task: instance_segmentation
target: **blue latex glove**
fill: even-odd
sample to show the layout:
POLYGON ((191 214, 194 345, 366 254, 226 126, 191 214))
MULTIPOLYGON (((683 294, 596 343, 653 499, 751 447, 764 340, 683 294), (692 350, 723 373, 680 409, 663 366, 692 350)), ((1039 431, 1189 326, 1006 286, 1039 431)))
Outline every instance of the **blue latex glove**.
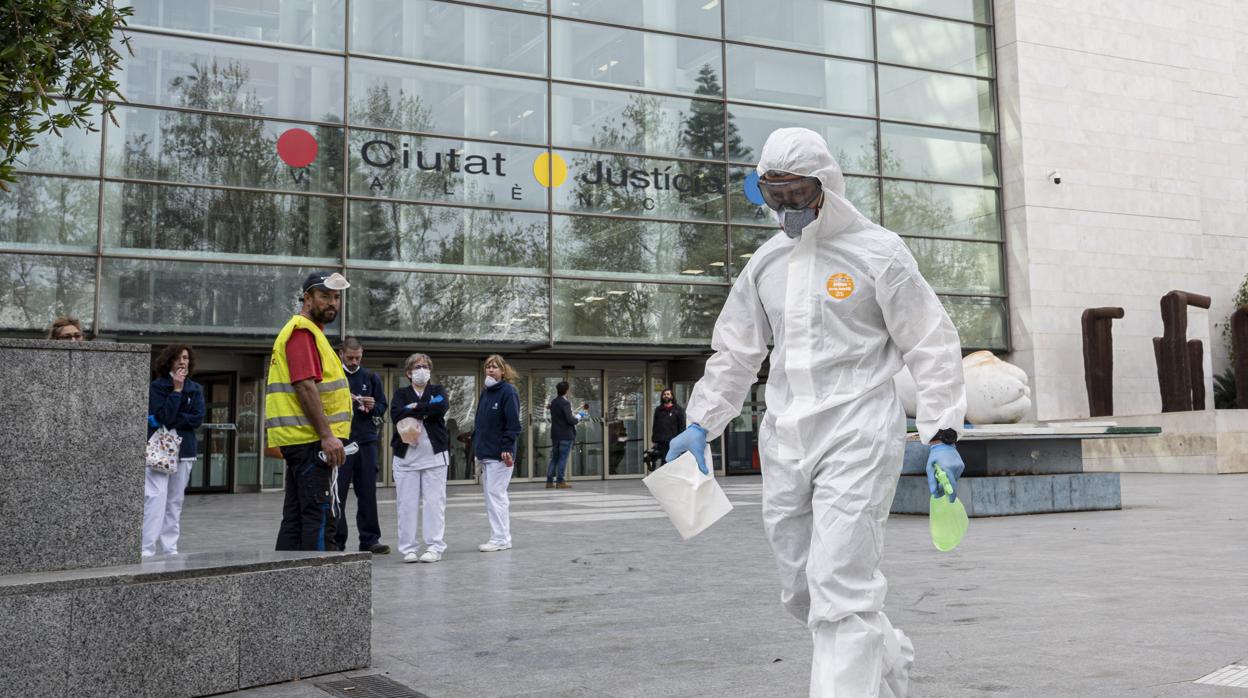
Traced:
POLYGON ((152 428, 159 428, 159 424, 156 419, 154 415, 149 414, 147 417, 148 425, 152 428))
POLYGON ((443 395, 437 395, 430 399, 429 404, 439 404, 445 401, 443 395))
POLYGON ((966 468, 962 458, 954 445, 939 443, 930 446, 926 469, 927 478, 930 494, 935 497, 938 493, 938 487, 934 466, 938 464, 945 472, 953 492, 949 494, 948 500, 952 503, 956 498, 956 482, 966 468))
POLYGON ((576 415, 580 420, 584 420, 588 418, 588 413, 583 411, 576 413, 576 415))
POLYGON ((666 460, 670 462, 686 452, 692 453, 700 470, 704 475, 709 474, 705 461, 705 452, 707 440, 707 430, 694 423, 670 442, 666 460))

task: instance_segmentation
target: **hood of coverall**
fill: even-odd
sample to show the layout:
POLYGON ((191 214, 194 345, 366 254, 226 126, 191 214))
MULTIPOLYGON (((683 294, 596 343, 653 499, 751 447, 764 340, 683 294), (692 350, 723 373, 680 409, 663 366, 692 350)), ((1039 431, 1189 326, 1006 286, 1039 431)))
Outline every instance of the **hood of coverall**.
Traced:
POLYGON ((760 177, 771 171, 779 171, 802 176, 814 176, 820 180, 824 193, 824 200, 817 219, 812 225, 820 225, 823 230, 840 230, 850 223, 860 221, 864 224, 870 224, 845 197, 845 181, 840 167, 831 153, 824 138, 810 129, 792 127, 777 129, 771 133, 764 144, 756 170, 760 177))

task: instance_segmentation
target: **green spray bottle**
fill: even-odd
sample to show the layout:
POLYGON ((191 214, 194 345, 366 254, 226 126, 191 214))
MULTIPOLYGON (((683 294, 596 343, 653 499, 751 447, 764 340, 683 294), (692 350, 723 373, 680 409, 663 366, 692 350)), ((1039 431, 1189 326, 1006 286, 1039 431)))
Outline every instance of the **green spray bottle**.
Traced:
POLYGON ((939 493, 931 498, 929 505, 929 524, 932 541, 936 548, 943 552, 951 551, 957 547, 968 529, 969 519, 961 500, 956 498, 951 502, 947 497, 953 493, 953 489, 944 470, 938 464, 933 466, 938 485, 939 493))

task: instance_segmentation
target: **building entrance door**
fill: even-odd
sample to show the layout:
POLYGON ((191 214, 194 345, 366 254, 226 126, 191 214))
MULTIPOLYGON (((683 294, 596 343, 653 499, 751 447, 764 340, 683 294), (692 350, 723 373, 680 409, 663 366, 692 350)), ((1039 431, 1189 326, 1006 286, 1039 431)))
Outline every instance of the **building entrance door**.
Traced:
POLYGON ((646 430, 645 372, 626 372, 608 371, 607 375, 607 396, 605 412, 608 462, 608 477, 625 476, 635 476, 644 474, 643 454, 648 444, 646 430))
POLYGON ((203 387, 206 411, 204 421, 196 435, 199 452, 186 491, 193 494, 231 492, 232 488, 236 457, 237 426, 236 421, 236 374, 232 372, 198 374, 194 379, 203 387))
POLYGON ((558 383, 566 380, 569 384, 568 398, 575 414, 587 402, 589 417, 577 424, 575 440, 566 464, 565 479, 601 479, 603 471, 604 460, 602 382, 600 371, 534 370, 532 374, 532 396, 529 406, 533 453, 532 481, 544 481, 552 452, 550 415, 547 406, 556 395, 558 383))

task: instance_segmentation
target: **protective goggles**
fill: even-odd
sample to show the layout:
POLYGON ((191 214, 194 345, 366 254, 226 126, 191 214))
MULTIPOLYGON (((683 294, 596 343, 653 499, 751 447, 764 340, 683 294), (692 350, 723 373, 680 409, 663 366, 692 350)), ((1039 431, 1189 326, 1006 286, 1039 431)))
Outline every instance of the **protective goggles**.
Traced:
POLYGON ((758 186, 761 194, 766 204, 774 210, 779 211, 782 207, 789 210, 807 208, 814 204, 822 190, 821 181, 816 177, 810 176, 797 179, 778 181, 758 180, 758 186))

